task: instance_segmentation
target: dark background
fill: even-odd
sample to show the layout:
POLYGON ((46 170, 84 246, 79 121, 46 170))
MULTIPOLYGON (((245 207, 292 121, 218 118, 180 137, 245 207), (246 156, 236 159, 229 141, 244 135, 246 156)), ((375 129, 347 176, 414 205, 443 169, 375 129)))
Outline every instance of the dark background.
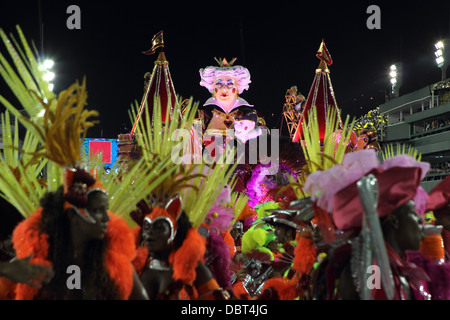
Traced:
MULTIPOLYGON (((441 80, 441 70, 436 67, 434 59, 434 43, 444 37, 449 37, 450 23, 450 4, 426 2, 340 1, 283 3, 278 1, 266 2, 209 2, 192 4, 168 1, 90 1, 40 0, 21 1, 3 1, 0 5, 0 26, 7 33, 16 35, 15 24, 21 26, 28 40, 33 40, 43 55, 55 61, 55 92, 59 92, 78 80, 87 77, 88 101, 89 107, 100 111, 100 124, 89 130, 88 137, 116 138, 117 134, 129 131, 131 127, 128 111, 134 101, 140 102, 143 94, 143 77, 146 72, 151 72, 157 55, 145 56, 141 52, 149 49, 153 35, 164 29, 165 52, 176 91, 181 96, 202 103, 210 96, 209 92, 199 85, 199 69, 216 64, 214 57, 238 58, 236 63, 247 67, 252 75, 250 89, 241 95, 264 115, 270 128, 279 128, 286 90, 295 84, 303 95, 307 96, 319 61, 315 55, 323 37, 334 62, 331 68, 331 78, 338 104, 344 116, 358 117, 385 101, 385 95, 389 90, 388 68, 393 63, 403 61, 403 83, 399 94, 407 93, 441 80), (67 7, 73 3, 81 8, 81 30, 70 30, 66 27, 67 7), (365 26, 370 14, 366 13, 367 7, 374 4, 381 8, 381 30, 370 30, 365 26)), ((9 97, 9 88, 0 80, 0 94, 9 97)), ((5 47, 1 44, 1 53, 6 54, 5 47)))

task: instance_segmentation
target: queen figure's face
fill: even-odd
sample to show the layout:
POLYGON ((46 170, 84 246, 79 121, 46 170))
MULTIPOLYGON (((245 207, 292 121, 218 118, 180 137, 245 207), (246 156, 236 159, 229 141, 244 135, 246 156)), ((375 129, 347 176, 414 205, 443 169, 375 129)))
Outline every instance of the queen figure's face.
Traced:
POLYGON ((222 76, 215 79, 214 84, 214 95, 215 99, 221 103, 227 104, 231 102, 234 102, 237 98, 238 91, 236 81, 234 78, 227 76, 222 76))

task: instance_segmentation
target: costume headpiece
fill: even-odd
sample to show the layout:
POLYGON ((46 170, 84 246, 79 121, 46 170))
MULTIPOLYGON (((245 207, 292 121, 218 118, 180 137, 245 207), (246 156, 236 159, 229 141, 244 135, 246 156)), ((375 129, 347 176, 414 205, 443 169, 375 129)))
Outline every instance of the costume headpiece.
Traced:
POLYGON ((311 198, 313 201, 317 201, 317 205, 321 208, 331 213, 333 209, 334 196, 336 192, 352 183, 354 183, 373 169, 380 165, 375 150, 361 150, 361 151, 353 152, 345 154, 342 160, 341 164, 333 166, 325 170, 318 170, 311 173, 307 178, 304 187, 305 191, 311 194, 311 198))
POLYGON ((378 181, 381 202, 378 207, 378 212, 380 217, 388 215, 396 208, 413 198, 418 214, 423 216, 427 194, 419 185, 429 168, 428 163, 418 161, 414 158, 405 154, 401 154, 386 159, 383 163, 379 163, 375 150, 362 150, 345 154, 341 165, 336 165, 324 171, 315 171, 308 176, 305 185, 305 190, 311 194, 311 198, 315 201, 316 209, 316 216, 323 211, 323 216, 327 218, 326 229, 321 228, 328 240, 332 240, 335 229, 345 230, 361 226, 363 209, 358 194, 357 181, 368 174, 373 174, 378 181), (331 214, 333 219, 329 219, 331 214))
POLYGON ((267 247, 270 242, 274 241, 276 237, 274 233, 270 231, 265 228, 256 228, 252 227, 243 234, 242 239, 242 244, 241 251, 247 255, 257 260, 266 261, 266 262, 273 261, 274 256, 271 250, 267 247))
POLYGON ((90 116, 97 116, 99 112, 93 111, 88 111, 84 109, 86 103, 85 80, 81 87, 76 83, 67 90, 62 92, 59 96, 55 111, 52 110, 50 103, 41 102, 45 110, 44 117, 43 138, 45 142, 45 149, 43 154, 35 154, 47 158, 60 165, 63 169, 63 176, 64 198, 66 201, 64 208, 74 208, 77 213, 88 222, 95 223, 95 221, 86 209, 89 194, 94 191, 100 191, 106 193, 106 188, 98 181, 95 173, 91 174, 82 167, 81 144, 87 134, 87 129, 97 122, 90 122, 86 119, 90 116))
MULTIPOLYGON (((261 218, 266 221, 270 221, 271 219, 278 219, 280 223, 283 223, 290 226, 294 228, 298 228, 299 223, 304 223, 310 220, 314 217, 313 203, 310 197, 306 197, 301 199, 293 201, 286 205, 282 207, 274 209, 268 209, 264 211, 271 212, 276 214, 269 216, 261 218), (273 216, 275 218, 269 218, 273 216)), ((277 223, 277 220, 273 221, 277 223)))
MULTIPOLYGON (((377 168, 369 172, 377 179, 379 187, 379 197, 380 201, 377 208, 377 213, 380 218, 388 216, 397 208, 414 198, 421 183, 421 167, 411 168, 393 167, 386 170, 377 168)), ((358 196, 358 190, 357 183, 355 182, 337 192, 334 197, 333 218, 337 228, 344 231, 353 228, 361 227, 364 208, 358 196)))
MULTIPOLYGON (((305 185, 305 190, 311 193, 311 197, 317 204, 317 206, 331 213, 342 205, 349 209, 343 202, 345 202, 338 196, 344 196, 344 189, 351 188, 353 193, 344 197, 349 201, 354 197, 353 201, 359 201, 356 196, 356 182, 362 177, 372 172, 378 180, 378 175, 382 174, 380 178, 383 179, 385 176, 384 172, 389 169, 394 168, 403 169, 399 171, 411 170, 412 175, 408 175, 411 180, 407 182, 405 177, 405 184, 412 183, 415 187, 411 186, 412 190, 399 190, 399 192, 413 192, 413 198, 419 190, 421 197, 423 192, 419 188, 420 182, 424 177, 429 169, 428 163, 418 161, 410 156, 403 154, 388 158, 382 163, 379 162, 375 151, 370 149, 352 152, 347 154, 343 157, 342 164, 334 166, 326 170, 322 171, 318 170, 310 174, 307 179, 305 185), (417 177, 413 177, 414 175, 412 171, 415 168, 422 169, 416 172, 417 177), (415 181, 419 179, 419 184, 415 181), (335 203, 339 200, 339 204, 335 203)), ((380 199, 384 199, 381 195, 384 190, 382 183, 386 183, 392 187, 401 182, 402 177, 394 174, 391 179, 380 181, 380 199), (399 181, 394 180, 398 178, 399 181)), ((418 210, 422 215, 424 210, 418 210)), ((423 201, 419 201, 421 206, 423 201)), ((383 200, 383 203, 388 202, 383 200)))
POLYGON ((153 223, 158 220, 164 220, 168 222, 170 226, 171 230, 171 234, 168 241, 172 242, 175 237, 178 226, 177 221, 182 211, 182 205, 180 197, 176 197, 171 199, 164 208, 160 207, 154 207, 151 213, 145 216, 144 221, 151 223, 153 223))
MULTIPOLYGON (((187 232, 186 236, 181 246, 170 253, 169 262, 172 266, 173 272, 172 276, 174 280, 180 280, 185 283, 192 285, 196 277, 196 269, 199 261, 203 260, 206 249, 205 239, 199 234, 196 228, 191 227, 187 232)), ((182 205, 181 198, 177 196, 170 200, 165 207, 156 207, 150 209, 145 201, 141 201, 138 205, 139 209, 143 212, 147 212, 151 209, 150 213, 145 215, 142 222, 147 221, 150 223, 160 220, 164 220, 170 225, 171 231, 170 235, 168 239, 168 244, 173 243, 178 229, 178 220, 182 212, 182 205)))
POLYGON ((234 61, 235 63, 236 58, 229 62, 225 58, 220 61, 216 59, 220 66, 219 67, 211 66, 206 67, 199 70, 201 79, 200 85, 206 87, 212 94, 214 87, 214 80, 221 76, 228 76, 236 79, 239 93, 240 95, 244 90, 248 90, 249 86, 249 83, 251 83, 250 77, 250 73, 248 69, 244 67, 239 65, 233 66, 234 61))
POLYGON ((79 169, 65 169, 63 175, 64 199, 66 200, 64 207, 65 209, 72 208, 86 221, 92 223, 96 223, 95 219, 90 214, 86 208, 88 204, 88 198, 91 193, 97 191, 107 194, 106 189, 102 183, 96 179, 95 170, 92 174, 84 170, 77 168, 79 169))
MULTIPOLYGON (((2 31, 1 35, 11 56, 15 57, 14 62, 25 85, 15 85, 10 79, 6 79, 15 94, 26 98, 20 100, 28 117, 18 114, 17 110, 11 104, 7 104, 9 110, 16 115, 21 123, 27 129, 27 135, 38 141, 40 145, 36 145, 34 149, 24 148, 22 157, 28 159, 29 163, 39 163, 44 159, 49 160, 46 164, 47 178, 46 191, 53 191, 60 186, 62 179, 65 193, 65 207, 76 207, 81 210, 76 210, 86 221, 95 222, 84 209, 87 205, 87 198, 90 193, 95 190, 106 192, 105 187, 98 182, 95 175, 88 173, 82 166, 82 157, 81 148, 88 129, 98 122, 87 119, 98 116, 98 111, 85 109, 87 97, 85 78, 81 84, 76 82, 57 96, 47 88, 49 83, 45 83, 36 61, 19 27, 18 29, 26 55, 21 57, 27 60, 27 66, 20 58, 16 49, 11 45, 9 40, 2 31)), ((4 67, 12 73, 8 76, 19 78, 5 60, 4 67)), ((32 192, 28 186, 27 192, 32 192)))
MULTIPOLYGON (((418 213, 423 215, 423 207, 427 197, 421 189, 420 184, 429 169, 429 163, 419 161, 405 154, 401 154, 387 159, 377 167, 371 170, 368 174, 373 174, 378 181, 380 202, 377 209, 378 217, 384 217, 391 214, 395 209, 404 204, 410 200, 414 200, 418 213)), ((357 196, 357 186, 355 181, 334 194, 333 214, 333 218, 337 227, 342 230, 361 226, 361 220, 363 209, 361 202, 357 196)))
POLYGON ((232 67, 234 63, 237 59, 238 58, 234 58, 229 62, 225 59, 227 58, 222 58, 224 59, 220 60, 215 57, 216 58, 214 58, 217 63, 218 63, 220 67, 224 68, 228 67, 232 67))

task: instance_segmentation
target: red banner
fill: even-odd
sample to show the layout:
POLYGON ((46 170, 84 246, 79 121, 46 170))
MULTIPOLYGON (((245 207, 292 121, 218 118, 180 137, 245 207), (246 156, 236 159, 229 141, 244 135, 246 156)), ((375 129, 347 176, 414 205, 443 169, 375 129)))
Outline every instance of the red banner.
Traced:
POLYGON ((329 65, 331 65, 333 62, 330 54, 324 42, 324 40, 322 40, 322 42, 316 55, 319 59, 323 60, 329 65))
POLYGON ((160 47, 164 47, 163 32, 164 31, 159 31, 152 39, 152 46, 150 50, 143 52, 144 54, 149 55, 154 54, 156 49, 160 47))

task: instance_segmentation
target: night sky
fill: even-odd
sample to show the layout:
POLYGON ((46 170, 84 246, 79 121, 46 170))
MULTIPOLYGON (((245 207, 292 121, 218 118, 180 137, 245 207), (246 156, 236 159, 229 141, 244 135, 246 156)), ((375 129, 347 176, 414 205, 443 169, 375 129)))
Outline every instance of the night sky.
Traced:
MULTIPOLYGON (((399 2, 361 1, 356 4, 349 1, 299 1, 289 5, 278 1, 266 2, 211 1, 193 5, 176 1, 59 1, 41 0, 42 15, 39 19, 39 0, 2 1, 0 5, 0 26, 5 32, 17 35, 14 25, 19 24, 29 40, 33 40, 43 55, 55 61, 55 92, 59 92, 86 75, 88 95, 88 108, 99 110, 101 123, 89 130, 88 136, 95 138, 113 138, 131 128, 128 111, 134 101, 140 102, 143 94, 143 78, 145 73, 152 71, 157 55, 146 56, 140 52, 150 49, 151 38, 160 30, 164 30, 165 52, 176 91, 180 96, 204 103, 211 94, 200 85, 199 69, 216 64, 214 57, 238 58, 235 64, 246 66, 252 75, 250 88, 241 95, 265 116, 270 128, 279 128, 286 90, 295 84, 303 95, 307 96, 319 61, 315 55, 323 38, 334 62, 330 67, 332 81, 338 105, 342 110, 342 115, 358 117, 382 103, 389 88, 388 68, 393 63, 403 61, 403 83, 400 94, 408 93, 440 80, 441 74, 434 61, 434 43, 444 37, 449 37, 450 25, 450 3, 435 5, 430 2, 399 2), (81 30, 70 30, 66 27, 67 7, 73 3, 81 8, 81 30), (365 12, 372 3, 381 8, 381 30, 369 30, 365 24, 371 14, 365 12), (40 20, 43 25, 43 37, 40 32, 40 20)), ((1 80, 0 93, 8 97, 9 90, 1 80)), ((1 51, 4 55, 7 51, 1 43, 1 51)))

